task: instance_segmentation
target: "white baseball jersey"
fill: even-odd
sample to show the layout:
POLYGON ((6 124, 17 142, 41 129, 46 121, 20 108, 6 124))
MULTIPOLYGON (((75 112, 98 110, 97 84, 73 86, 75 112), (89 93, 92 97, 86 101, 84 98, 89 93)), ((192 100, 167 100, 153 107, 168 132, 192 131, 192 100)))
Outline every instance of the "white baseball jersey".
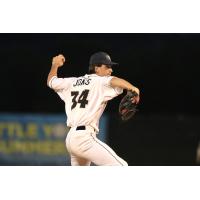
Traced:
POLYGON ((71 127, 85 125, 85 126, 90 125, 98 132, 99 120, 106 106, 107 102, 122 93, 124 89, 118 88, 114 88, 110 86, 110 82, 113 76, 99 76, 95 74, 89 74, 76 78, 78 77, 63 78, 59 78, 55 76, 50 79, 49 83, 49 87, 55 90, 60 97, 65 103, 65 109, 67 117, 67 126, 71 127))

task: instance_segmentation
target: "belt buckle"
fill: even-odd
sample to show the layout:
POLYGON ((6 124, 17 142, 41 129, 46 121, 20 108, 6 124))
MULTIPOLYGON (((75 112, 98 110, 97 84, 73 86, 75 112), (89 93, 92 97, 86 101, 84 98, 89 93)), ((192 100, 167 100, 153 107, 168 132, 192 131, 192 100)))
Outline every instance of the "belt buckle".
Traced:
POLYGON ((78 126, 77 125, 76 130, 86 130, 86 127, 84 126, 78 126))

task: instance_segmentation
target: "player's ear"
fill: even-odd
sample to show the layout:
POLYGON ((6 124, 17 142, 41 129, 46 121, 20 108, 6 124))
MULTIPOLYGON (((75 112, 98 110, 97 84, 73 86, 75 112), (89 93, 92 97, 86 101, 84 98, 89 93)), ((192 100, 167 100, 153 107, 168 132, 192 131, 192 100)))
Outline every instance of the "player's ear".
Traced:
POLYGON ((98 73, 99 69, 99 67, 95 66, 94 71, 95 69, 95 73, 98 73))

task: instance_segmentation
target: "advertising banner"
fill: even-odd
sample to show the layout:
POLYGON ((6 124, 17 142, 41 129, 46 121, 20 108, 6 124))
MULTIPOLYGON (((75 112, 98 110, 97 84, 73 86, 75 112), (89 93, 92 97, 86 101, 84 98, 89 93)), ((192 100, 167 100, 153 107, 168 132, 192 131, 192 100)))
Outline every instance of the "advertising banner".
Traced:
MULTIPOLYGON (((68 129, 66 125, 66 116, 58 114, 54 115, 40 114, 0 114, 0 165, 70 165, 70 160, 65 144, 65 139, 67 135, 68 129)), ((101 140, 106 141, 107 127, 107 118, 104 114, 101 119, 100 124, 100 134, 98 135, 101 140)))

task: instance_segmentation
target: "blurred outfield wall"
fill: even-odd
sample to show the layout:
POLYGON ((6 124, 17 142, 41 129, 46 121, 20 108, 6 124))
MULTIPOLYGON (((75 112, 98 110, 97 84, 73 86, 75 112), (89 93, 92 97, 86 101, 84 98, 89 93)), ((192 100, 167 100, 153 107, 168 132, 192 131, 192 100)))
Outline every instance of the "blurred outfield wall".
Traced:
MULTIPOLYGON (((38 114, 5 114, 1 113, 0 116, 0 165, 41 165, 70 165, 70 158, 66 149, 65 144, 65 140, 68 130, 66 123, 66 116, 57 114, 56 115, 38 114)), ((101 140, 106 141, 107 135, 107 116, 103 115, 100 122, 100 128, 101 132, 98 136, 101 140)))

